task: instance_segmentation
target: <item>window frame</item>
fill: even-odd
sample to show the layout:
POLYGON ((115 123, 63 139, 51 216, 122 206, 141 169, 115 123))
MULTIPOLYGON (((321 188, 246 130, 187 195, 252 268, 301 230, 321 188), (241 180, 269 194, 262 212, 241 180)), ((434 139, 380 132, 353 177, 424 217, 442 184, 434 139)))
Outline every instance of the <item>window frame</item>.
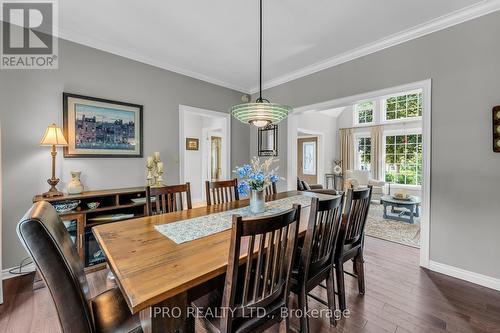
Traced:
MULTIPOLYGON (((387 136, 410 135, 422 135, 422 166, 421 164, 422 171, 424 166, 423 153, 424 146, 423 142, 424 138, 423 135, 422 128, 411 128, 409 129, 399 129, 387 130, 383 132, 382 145, 382 161, 383 179, 385 182, 386 176, 386 155, 387 136)), ((387 184, 391 184, 391 188, 396 188, 411 189, 420 190, 422 187, 422 185, 408 184, 403 184, 386 182, 387 184)), ((424 174, 422 178, 424 179, 424 174)))
POLYGON ((357 102, 353 104, 353 125, 357 127, 361 127, 365 126, 372 125, 375 123, 377 111, 377 107, 378 103, 377 104, 377 99, 372 99, 370 100, 366 100, 357 102), (372 113, 372 121, 370 122, 359 123, 359 114, 360 110, 358 109, 358 105, 368 102, 370 102, 373 104, 372 113))
POLYGON ((405 91, 393 94, 391 94, 380 97, 380 124, 389 124, 409 122, 416 121, 422 121, 423 117, 423 113, 425 108, 424 105, 424 93, 423 89, 415 89, 413 90, 405 91), (394 97, 398 97, 406 95, 410 95, 411 94, 422 94, 422 115, 415 117, 409 117, 393 119, 387 119, 387 99, 394 97))

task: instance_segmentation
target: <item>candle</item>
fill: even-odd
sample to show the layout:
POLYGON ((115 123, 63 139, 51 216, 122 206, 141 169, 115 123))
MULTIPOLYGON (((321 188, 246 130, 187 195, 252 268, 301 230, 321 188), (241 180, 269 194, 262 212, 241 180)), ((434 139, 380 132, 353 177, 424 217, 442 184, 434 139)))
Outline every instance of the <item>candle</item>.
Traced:
POLYGON ((153 158, 152 156, 148 156, 147 159, 147 164, 146 162, 147 167, 152 167, 153 165, 153 158))
POLYGON ((163 168, 164 168, 163 162, 159 162, 158 161, 157 166, 159 172, 163 172, 163 168))
POLYGON ((160 160, 160 152, 154 152, 154 157, 155 161, 159 162, 160 160))

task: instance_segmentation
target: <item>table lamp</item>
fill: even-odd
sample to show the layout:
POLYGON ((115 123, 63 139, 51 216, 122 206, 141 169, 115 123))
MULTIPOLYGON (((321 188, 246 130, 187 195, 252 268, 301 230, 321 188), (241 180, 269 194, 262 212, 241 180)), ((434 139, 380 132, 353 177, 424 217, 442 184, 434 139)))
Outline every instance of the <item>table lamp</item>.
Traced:
POLYGON ((64 194, 56 189, 56 185, 59 183, 60 179, 55 177, 55 167, 57 151, 56 150, 56 146, 67 146, 68 144, 61 130, 58 126, 54 123, 48 126, 42 139, 40 143, 41 146, 51 146, 52 148, 51 152, 52 160, 52 177, 47 180, 48 184, 52 186, 48 191, 42 194, 43 197, 54 197, 61 196, 64 194))

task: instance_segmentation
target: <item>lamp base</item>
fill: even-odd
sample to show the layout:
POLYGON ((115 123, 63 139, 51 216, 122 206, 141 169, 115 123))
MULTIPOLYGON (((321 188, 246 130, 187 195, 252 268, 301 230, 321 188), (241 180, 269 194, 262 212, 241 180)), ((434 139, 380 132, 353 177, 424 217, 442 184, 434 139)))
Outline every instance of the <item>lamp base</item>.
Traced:
POLYGON ((47 180, 48 184, 51 185, 51 188, 46 192, 42 194, 42 197, 49 198, 55 197, 62 196, 65 194, 57 190, 56 186, 59 182, 59 179, 57 178, 52 178, 47 180))

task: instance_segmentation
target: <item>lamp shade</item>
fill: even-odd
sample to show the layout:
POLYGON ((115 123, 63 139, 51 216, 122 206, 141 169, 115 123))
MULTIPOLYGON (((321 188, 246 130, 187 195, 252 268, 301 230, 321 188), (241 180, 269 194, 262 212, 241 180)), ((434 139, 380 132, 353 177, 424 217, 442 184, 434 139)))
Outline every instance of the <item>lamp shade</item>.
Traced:
POLYGON ((233 106, 230 111, 235 118, 244 123, 249 123, 259 127, 264 127, 270 124, 276 124, 288 116, 288 115, 293 109, 289 106, 275 103, 259 102, 254 103, 246 103, 233 106))
POLYGON ((47 128, 43 137, 40 143, 41 146, 67 146, 68 144, 63 134, 61 129, 55 124, 50 124, 47 128))

